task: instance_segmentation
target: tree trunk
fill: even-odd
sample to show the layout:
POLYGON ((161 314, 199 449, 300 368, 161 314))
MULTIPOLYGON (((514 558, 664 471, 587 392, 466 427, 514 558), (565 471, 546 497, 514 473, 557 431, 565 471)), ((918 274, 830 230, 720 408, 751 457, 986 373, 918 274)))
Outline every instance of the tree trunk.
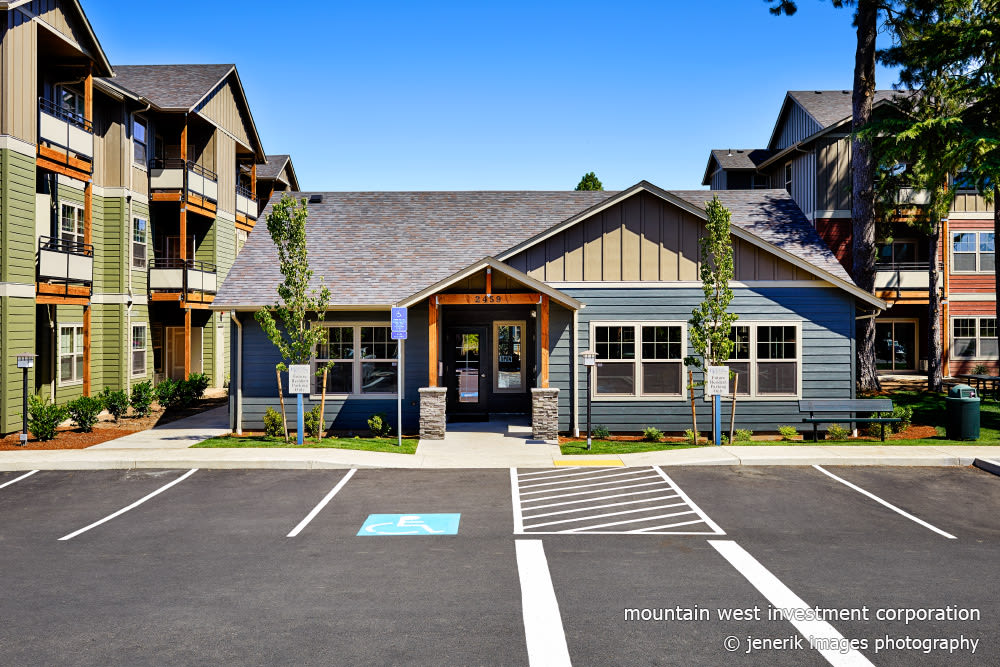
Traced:
MULTIPOLYGON (((995 181, 993 187, 994 226, 994 239, 1000 238, 1000 182, 995 181)), ((996 302, 996 312, 997 322, 1000 322, 1000 263, 995 262, 995 284, 997 301, 996 302)), ((945 243, 951 242, 946 238, 945 243)))
POLYGON ((940 239, 940 227, 936 220, 927 240, 929 262, 928 277, 928 289, 929 295, 927 317, 928 324, 926 345, 928 362, 927 375, 927 385, 928 391, 937 392, 942 390, 942 350, 940 298, 938 284, 939 275, 937 261, 938 246, 940 239))
POLYGON ((317 435, 317 443, 321 442, 325 432, 324 414, 327 379, 328 373, 328 368, 324 367, 322 378, 322 388, 319 418, 319 427, 317 435))
MULTIPOLYGON (((874 162, 871 146, 855 134, 852 139, 852 272, 855 283, 863 290, 873 293, 875 273, 875 221, 874 162)), ((852 101, 852 131, 857 132, 870 121, 875 89, 875 50, 878 10, 876 0, 858 0, 856 16, 857 40, 852 101)), ((858 362, 858 390, 867 392, 880 389, 875 360, 875 323, 873 318, 858 320, 857 342, 858 362)))
POLYGON ((284 398, 284 392, 279 370, 276 367, 276 374, 278 387, 279 391, 278 391, 281 409, 284 438, 286 444, 289 440, 285 405, 284 398))

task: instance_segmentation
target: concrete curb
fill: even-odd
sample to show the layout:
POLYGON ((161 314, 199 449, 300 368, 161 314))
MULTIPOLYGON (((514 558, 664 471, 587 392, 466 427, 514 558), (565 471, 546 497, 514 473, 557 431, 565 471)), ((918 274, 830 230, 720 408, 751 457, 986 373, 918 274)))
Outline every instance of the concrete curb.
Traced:
POLYGON ((1000 464, 995 461, 986 459, 977 458, 973 461, 972 465, 987 472, 1000 476, 1000 464))

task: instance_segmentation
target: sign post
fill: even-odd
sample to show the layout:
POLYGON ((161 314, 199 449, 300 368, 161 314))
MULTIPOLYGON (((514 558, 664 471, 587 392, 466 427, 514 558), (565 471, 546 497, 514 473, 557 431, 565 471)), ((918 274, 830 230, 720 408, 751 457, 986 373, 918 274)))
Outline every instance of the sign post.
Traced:
POLYGON ((591 411, 591 389, 592 375, 596 362, 597 354, 590 350, 579 353, 584 362, 587 374, 587 451, 591 450, 592 442, 591 411))
POLYGON ((303 394, 309 393, 310 387, 310 366, 306 364, 289 365, 289 392, 297 395, 297 445, 304 445, 304 417, 303 394))
POLYGON ((713 438, 715 446, 721 445, 721 394, 728 393, 729 375, 729 366, 708 366, 706 371, 705 394, 713 397, 713 438))
POLYGON ((28 373, 29 369, 33 368, 35 354, 25 354, 23 355, 17 355, 17 367, 22 369, 23 377, 23 427, 22 432, 19 437, 19 444, 25 447, 28 437, 28 373))
POLYGON ((397 372, 397 446, 402 447, 402 404, 404 389, 404 350, 408 324, 407 309, 394 307, 391 310, 391 338, 398 341, 399 348, 397 372))

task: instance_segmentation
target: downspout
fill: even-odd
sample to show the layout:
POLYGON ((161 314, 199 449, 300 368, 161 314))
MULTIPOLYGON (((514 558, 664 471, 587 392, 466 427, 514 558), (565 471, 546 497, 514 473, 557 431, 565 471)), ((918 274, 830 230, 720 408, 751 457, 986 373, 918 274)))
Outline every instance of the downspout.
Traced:
MULTIPOLYGON (((126 196, 127 208, 125 223, 126 258, 127 264, 127 296, 126 307, 125 330, 123 335, 125 367, 125 386, 127 392, 131 393, 131 379, 133 371, 132 365, 133 361, 131 351, 131 337, 133 298, 132 284, 133 272, 132 262, 133 258, 133 253, 131 233, 132 209, 131 186, 126 196)), ((130 186, 131 184, 131 168, 130 170, 130 186)))
POLYGON ((237 328, 237 356, 235 370, 235 378, 231 378, 231 387, 235 382, 236 390, 235 421, 235 431, 237 435, 242 435, 242 338, 243 336, 242 327, 235 310, 231 312, 231 317, 237 328))
POLYGON ((578 348, 579 326, 578 309, 573 309, 572 364, 573 371, 572 378, 572 389, 571 406, 573 418, 572 431, 574 437, 579 437, 578 395, 579 393, 579 365, 578 348))

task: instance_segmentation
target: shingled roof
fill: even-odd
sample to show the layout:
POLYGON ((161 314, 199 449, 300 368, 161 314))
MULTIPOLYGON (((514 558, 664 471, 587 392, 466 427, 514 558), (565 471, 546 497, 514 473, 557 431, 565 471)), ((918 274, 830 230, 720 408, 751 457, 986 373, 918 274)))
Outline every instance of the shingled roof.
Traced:
POLYGON ((256 175, 258 180, 274 180, 278 178, 287 163, 290 159, 290 155, 268 155, 266 158, 266 163, 257 165, 257 171, 256 175))
POLYGON ((235 68, 234 64, 189 64, 187 65, 114 65, 116 76, 108 81, 112 84, 148 100, 161 110, 191 110, 225 77, 235 68))
POLYGON ((720 168, 727 170, 753 170, 768 157, 774 152, 766 149, 712 149, 711 154, 712 158, 716 161, 720 168))
MULTIPOLYGON (((824 90, 822 91, 788 91, 788 95, 794 99, 798 104, 824 128, 831 126, 852 116, 852 90, 824 90)), ((875 93, 874 104, 904 94, 894 90, 877 90, 875 93)))
MULTIPOLYGON (((589 210, 640 191, 665 192, 644 181, 623 192, 366 192, 292 193, 296 197, 321 194, 322 202, 309 205, 308 227, 310 263, 315 273, 314 286, 322 275, 333 293, 332 306, 383 306, 397 303, 487 257, 499 257, 526 246, 553 228, 586 215, 589 210)), ((813 265, 855 290, 853 282, 785 190, 715 191, 697 190, 666 193, 703 212, 705 202, 715 194, 732 212, 732 224, 760 240, 813 265)), ((275 247, 262 224, 249 238, 214 300, 213 308, 222 310, 273 305, 280 278, 275 247)))

